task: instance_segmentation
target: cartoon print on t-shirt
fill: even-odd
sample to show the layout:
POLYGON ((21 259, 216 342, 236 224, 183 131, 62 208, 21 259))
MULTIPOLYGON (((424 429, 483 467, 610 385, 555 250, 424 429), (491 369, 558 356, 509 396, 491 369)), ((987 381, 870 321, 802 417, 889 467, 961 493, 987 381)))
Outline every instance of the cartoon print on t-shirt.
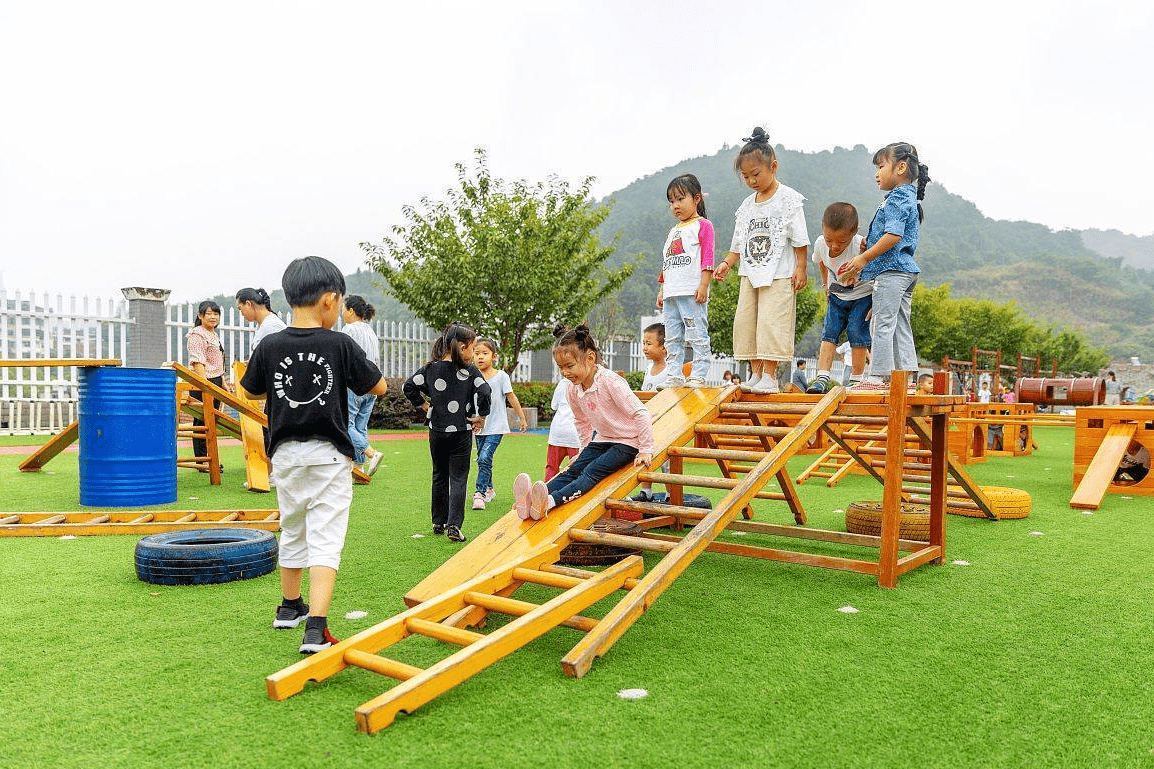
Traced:
POLYGON ((325 398, 334 388, 334 377, 331 363, 322 356, 312 353, 299 352, 295 356, 286 356, 277 362, 277 370, 274 374, 274 389, 277 397, 286 400, 292 409, 315 401, 320 405, 326 405, 325 398))
POLYGON ((746 254, 752 264, 759 265, 775 264, 782 253, 789 223, 786 217, 774 217, 752 218, 748 225, 746 243, 747 243, 746 254))
POLYGON ((662 271, 667 271, 673 268, 689 264, 693 260, 686 254, 682 238, 680 234, 676 234, 670 243, 663 260, 662 271))

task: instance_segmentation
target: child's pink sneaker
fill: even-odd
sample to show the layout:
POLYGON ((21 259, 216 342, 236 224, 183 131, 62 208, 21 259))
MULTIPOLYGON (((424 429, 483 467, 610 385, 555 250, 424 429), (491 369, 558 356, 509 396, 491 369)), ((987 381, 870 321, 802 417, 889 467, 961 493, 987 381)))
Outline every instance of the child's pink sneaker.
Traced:
POLYGON ((523 520, 529 519, 531 511, 530 504, 530 494, 532 486, 532 481, 527 473, 521 473, 515 479, 513 488, 514 506, 519 517, 523 520))
POLYGON ((530 494, 530 515, 535 520, 542 520, 546 515, 551 501, 547 485, 542 481, 537 481, 532 487, 530 494))

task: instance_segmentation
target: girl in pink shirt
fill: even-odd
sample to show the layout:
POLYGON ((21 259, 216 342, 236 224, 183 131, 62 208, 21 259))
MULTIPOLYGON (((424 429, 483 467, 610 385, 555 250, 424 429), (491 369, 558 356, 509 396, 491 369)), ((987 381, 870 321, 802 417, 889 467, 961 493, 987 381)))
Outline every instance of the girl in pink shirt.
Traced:
POLYGON ((557 339, 553 349, 553 355, 563 377, 568 380, 568 396, 581 445, 581 452, 564 471, 545 482, 533 483, 527 473, 518 474, 514 484, 515 508, 522 519, 541 520, 552 507, 572 500, 589 491, 600 481, 629 464, 648 467, 655 449, 650 414, 623 378, 599 364, 599 350, 587 326, 582 324, 571 330, 559 325, 553 333, 557 339), (595 430, 598 440, 591 440, 595 430))

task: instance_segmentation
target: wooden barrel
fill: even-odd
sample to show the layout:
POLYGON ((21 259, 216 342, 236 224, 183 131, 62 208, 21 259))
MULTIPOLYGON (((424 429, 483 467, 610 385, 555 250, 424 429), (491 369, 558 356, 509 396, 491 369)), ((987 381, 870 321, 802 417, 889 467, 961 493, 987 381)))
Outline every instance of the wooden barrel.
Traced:
POLYGON ((1023 378, 1016 381, 1014 390, 1017 403, 1030 403, 1049 406, 1087 406, 1098 405, 1105 402, 1105 382, 1104 378, 1023 378))

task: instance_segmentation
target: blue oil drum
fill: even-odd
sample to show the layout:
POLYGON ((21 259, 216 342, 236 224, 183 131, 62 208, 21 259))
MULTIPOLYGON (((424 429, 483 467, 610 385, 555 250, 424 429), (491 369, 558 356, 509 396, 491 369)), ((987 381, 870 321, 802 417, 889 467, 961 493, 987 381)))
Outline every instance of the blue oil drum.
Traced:
POLYGON ((177 496, 176 469, 176 374, 171 370, 109 367, 81 367, 79 384, 80 505, 103 507, 133 507, 176 502, 177 496))

